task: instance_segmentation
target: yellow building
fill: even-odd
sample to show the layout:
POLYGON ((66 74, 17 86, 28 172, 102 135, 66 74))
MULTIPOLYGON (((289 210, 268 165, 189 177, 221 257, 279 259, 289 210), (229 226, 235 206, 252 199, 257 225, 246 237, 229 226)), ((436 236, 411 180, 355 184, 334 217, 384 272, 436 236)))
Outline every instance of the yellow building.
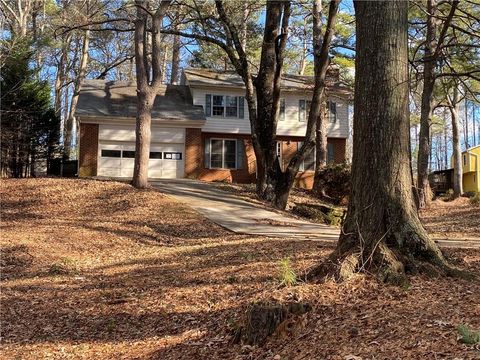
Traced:
MULTIPOLYGON (((463 172, 463 192, 480 192, 480 145, 473 147, 468 149, 462 152, 463 172)), ((455 168, 455 163, 452 156, 452 162, 455 168)))

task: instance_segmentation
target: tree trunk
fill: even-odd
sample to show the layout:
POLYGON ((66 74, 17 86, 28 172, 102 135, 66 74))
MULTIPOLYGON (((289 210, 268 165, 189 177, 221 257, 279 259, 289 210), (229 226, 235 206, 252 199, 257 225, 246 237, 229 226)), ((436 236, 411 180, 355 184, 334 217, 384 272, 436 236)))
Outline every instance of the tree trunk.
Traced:
POLYGON ((137 103, 136 135, 135 160, 134 173, 132 181, 132 185, 137 188, 146 188, 148 185, 148 168, 151 137, 151 113, 153 102, 155 97, 149 94, 144 95, 138 96, 137 103))
POLYGON ((174 85, 178 83, 180 64, 180 53, 181 45, 180 36, 174 34, 174 38, 172 52, 172 57, 171 70, 170 83, 174 85))
POLYGON ((88 61, 88 56, 90 36, 90 29, 87 29, 84 34, 83 40, 82 51, 78 70, 77 75, 74 82, 74 88, 70 104, 69 114, 67 120, 65 124, 64 139, 64 150, 65 158, 70 159, 72 155, 72 138, 75 121, 75 117, 74 116, 80 92, 81 85, 86 76, 86 72, 88 61))
POLYGON ((452 127, 453 156, 454 160, 454 173, 453 184, 454 198, 461 196, 463 192, 463 171, 462 154, 460 142, 460 127, 459 110, 458 89, 459 88, 455 87, 453 97, 450 108, 452 127))
POLYGON ((314 23, 313 31, 314 43, 314 60, 315 82, 307 124, 307 128, 304 142, 302 146, 292 158, 289 162, 284 173, 277 165, 277 175, 272 205, 280 209, 285 209, 286 207, 289 194, 300 166, 308 153, 314 149, 317 130, 317 125, 320 130, 320 145, 322 148, 319 155, 326 163, 326 128, 325 119, 321 114, 324 101, 325 87, 325 80, 329 62, 328 56, 331 42, 334 32, 334 26, 340 0, 334 0, 330 2, 328 19, 324 37, 322 42, 321 21, 321 15, 322 9, 321 0, 315 0, 313 13, 314 23))
POLYGON ((162 84, 163 64, 164 54, 162 54, 161 33, 162 21, 170 5, 171 1, 165 0, 161 1, 156 11, 152 14, 147 11, 149 5, 147 0, 136 0, 137 14, 135 21, 135 30, 134 35, 137 90, 136 142, 134 169, 132 181, 132 185, 137 188, 142 189, 148 187, 148 170, 151 135, 151 113, 156 96, 162 84), (150 37, 151 35, 151 63, 149 62, 148 47, 150 37), (149 16, 151 16, 151 34, 150 36, 146 25, 149 23, 149 16))
POLYGON ((441 252, 435 243, 430 240, 419 219, 412 195, 409 150, 409 117, 407 23, 408 1, 355 1, 356 25, 356 68, 354 110, 354 128, 352 178, 352 190, 346 219, 335 251, 326 262, 312 272, 313 276, 333 276, 338 280, 343 280, 357 272, 366 272, 376 274, 379 280, 394 283, 402 283, 405 279, 405 270, 422 270, 425 263, 437 265, 445 270, 447 266, 441 252))
POLYGON ((419 137, 419 144, 417 166, 418 203, 420 208, 427 207, 431 200, 431 192, 428 179, 429 165, 429 158, 431 147, 430 125, 433 109, 433 94, 435 79, 435 68, 436 62, 434 57, 435 49, 436 25, 437 20, 434 16, 436 12, 436 0, 427 0, 427 11, 429 15, 427 21, 427 30, 425 47, 424 62, 423 87, 421 102, 420 130, 419 137))

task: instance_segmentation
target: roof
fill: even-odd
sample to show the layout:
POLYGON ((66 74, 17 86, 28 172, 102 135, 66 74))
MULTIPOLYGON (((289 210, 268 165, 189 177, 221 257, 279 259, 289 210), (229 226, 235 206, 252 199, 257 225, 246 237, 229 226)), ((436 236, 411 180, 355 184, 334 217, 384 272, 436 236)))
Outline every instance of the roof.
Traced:
MULTIPOLYGON (((241 77, 235 71, 218 71, 210 69, 196 68, 188 68, 184 70, 184 76, 187 84, 195 87, 216 86, 225 87, 244 88, 244 83, 241 77)), ((312 91, 314 86, 314 76, 309 76, 285 74, 282 77, 281 88, 285 91, 312 91)), ((338 95, 348 97, 352 97, 352 92, 350 88, 338 80, 338 74, 334 71, 330 71, 329 77, 327 74, 327 92, 338 95)))
MULTIPOLYGON (((131 82, 116 82, 101 80, 85 80, 82 84, 76 109, 75 116, 80 117, 84 116, 95 117, 136 118, 137 107, 136 84, 131 82)), ((202 106, 194 106, 189 88, 183 85, 162 85, 155 100, 152 112, 152 119, 165 120, 194 120, 205 121, 205 116, 202 106)))
POLYGON ((480 148, 480 145, 476 145, 474 146, 469 148, 463 151, 464 152, 468 152, 478 148, 480 148))

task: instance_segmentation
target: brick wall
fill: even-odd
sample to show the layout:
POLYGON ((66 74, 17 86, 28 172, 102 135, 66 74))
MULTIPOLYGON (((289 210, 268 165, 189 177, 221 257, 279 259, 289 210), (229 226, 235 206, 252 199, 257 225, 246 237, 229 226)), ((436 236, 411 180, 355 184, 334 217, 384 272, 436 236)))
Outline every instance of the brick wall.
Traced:
POLYGON ((185 177, 194 179, 195 178, 199 178, 201 169, 201 165, 203 162, 203 153, 202 138, 201 129, 195 128, 187 128, 185 136, 185 177))
MULTIPOLYGON (((225 134, 201 133, 195 129, 187 129, 186 142, 185 171, 186 177, 195 178, 205 181, 225 181, 241 183, 251 183, 255 182, 255 175, 256 167, 254 151, 250 136, 246 135, 225 134), (217 169, 207 169, 204 165, 204 149, 205 139, 210 138, 243 139, 245 147, 245 152, 244 157, 246 161, 244 168, 239 170, 217 169)), ((282 151, 282 166, 286 167, 288 162, 297 150, 297 143, 302 140, 297 137, 280 137, 282 151)), ((327 143, 332 143, 334 148, 334 161, 339 163, 345 161, 346 147, 346 139, 329 138, 327 143)), ((306 171, 297 173, 296 186, 307 188, 311 188, 313 185, 314 171, 306 171)))
POLYGON ((97 176, 97 167, 98 145, 98 136, 99 128, 98 124, 86 124, 80 123, 80 140, 79 163, 79 177, 97 176))
MULTIPOLYGON (((245 135, 225 134, 205 133, 201 133, 200 160, 197 164, 197 168, 195 171, 198 179, 205 181, 224 181, 240 183, 250 183, 255 181, 255 170, 256 168, 254 150, 249 136, 245 135), (242 169, 235 170, 223 169, 211 169, 205 168, 204 150, 205 142, 207 138, 239 139, 243 139, 245 151, 244 156, 244 165, 242 169)), ((186 157, 189 156, 187 152, 186 157)))

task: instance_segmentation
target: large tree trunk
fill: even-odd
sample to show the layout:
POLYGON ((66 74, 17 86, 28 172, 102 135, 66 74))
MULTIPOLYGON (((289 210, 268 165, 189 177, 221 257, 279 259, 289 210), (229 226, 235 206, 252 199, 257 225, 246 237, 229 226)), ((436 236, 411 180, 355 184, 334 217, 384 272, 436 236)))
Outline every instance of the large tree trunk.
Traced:
POLYGON ((437 265, 442 268, 447 268, 441 252, 435 243, 430 240, 419 219, 412 192, 409 151, 409 120, 407 22, 408 1, 355 1, 356 21, 356 67, 354 113, 354 130, 352 176, 352 190, 346 219, 336 249, 327 262, 313 271, 313 275, 334 275, 337 280, 342 280, 357 272, 375 273, 381 281, 397 283, 403 281, 406 270, 422 269, 425 263, 437 265))
POLYGON ((80 92, 81 85, 86 76, 86 72, 88 61, 88 56, 90 36, 90 29, 87 29, 84 34, 83 40, 82 51, 78 70, 77 75, 74 82, 74 88, 70 104, 69 114, 65 124, 64 135, 64 153, 66 158, 70 159, 72 155, 72 141, 73 131, 75 123, 75 118, 74 116, 80 92))
POLYGON ((325 102, 322 98, 322 107, 319 118, 317 123, 316 134, 316 147, 315 170, 313 187, 313 191, 318 194, 326 195, 324 189, 324 180, 322 176, 321 171, 327 164, 327 128, 326 124, 327 120, 325 105, 325 102))
POLYGON ((136 142, 134 169, 132 181, 132 185, 137 188, 142 189, 148 187, 148 170, 150 146, 151 134, 151 113, 156 96, 161 86, 163 70, 162 65, 162 56, 161 31, 162 21, 172 1, 166 0, 161 1, 157 9, 153 14, 147 10, 149 6, 148 1, 144 0, 136 0, 137 12, 137 16, 135 20, 135 30, 134 35, 137 90, 136 142), (149 15, 151 18, 151 41, 152 45, 151 50, 151 64, 149 60, 149 53, 148 44, 150 36, 147 26, 149 23, 149 15))
POLYGON ((463 171, 462 154, 460 142, 460 131, 459 108, 458 89, 459 88, 455 87, 454 91, 453 100, 452 98, 450 109, 452 125, 453 156, 454 160, 454 172, 453 185, 454 197, 456 198, 462 195, 463 191, 463 186, 462 182, 463 176, 463 171))

